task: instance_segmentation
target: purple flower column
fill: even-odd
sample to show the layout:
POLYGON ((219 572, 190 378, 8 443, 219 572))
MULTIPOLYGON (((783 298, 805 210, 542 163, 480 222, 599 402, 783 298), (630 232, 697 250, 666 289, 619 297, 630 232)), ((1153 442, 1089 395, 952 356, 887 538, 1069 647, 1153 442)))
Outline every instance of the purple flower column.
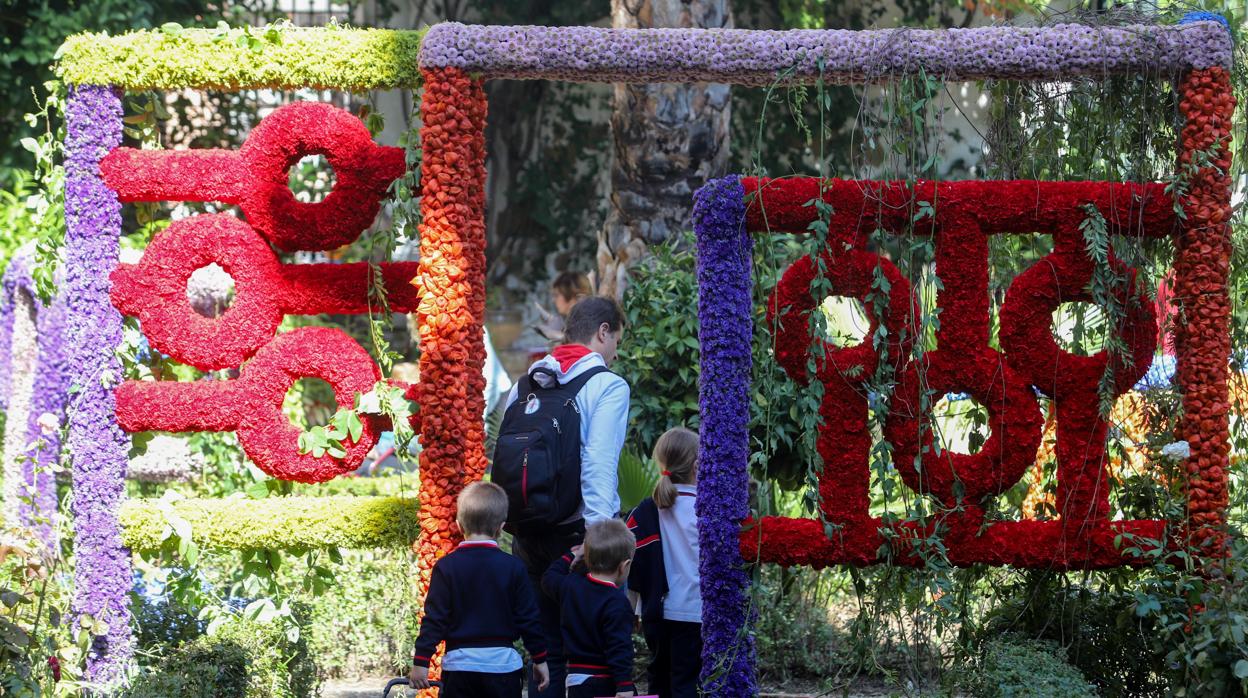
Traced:
POLYGON ((748 434, 752 325, 751 275, 751 243, 745 228, 744 190, 737 175, 710 181, 695 194, 693 217, 697 241, 701 370, 699 383, 701 424, 699 464, 699 494, 696 505, 699 528, 701 594, 703 601, 703 664, 701 680, 704 694, 725 698, 756 695, 753 639, 749 629, 749 581, 740 552, 740 522, 748 516, 748 434))
POLYGON ((20 523, 35 529, 39 538, 48 549, 55 549, 54 521, 57 507, 55 478, 53 470, 60 452, 60 426, 63 420, 68 382, 63 337, 64 296, 59 294, 49 306, 39 302, 30 273, 33 262, 33 248, 23 248, 12 257, 3 277, 3 297, 0 301, 0 406, 8 409, 11 418, 23 412, 11 403, 17 397, 25 401, 25 428, 20 428, 18 423, 10 423, 5 429, 20 430, 11 440, 6 433, 6 443, 16 444, 19 453, 7 454, 5 459, 23 456, 21 483, 34 489, 32 502, 23 501, 15 507, 20 523), (33 307, 35 318, 35 338, 36 348, 29 395, 15 396, 11 347, 23 339, 14 335, 14 328, 25 326, 15 315, 27 302, 33 307))
POLYGON ((131 586, 130 555, 122 543, 117 514, 122 501, 129 440, 116 424, 114 392, 122 371, 114 350, 122 341, 122 317, 109 302, 109 275, 118 262, 121 206, 115 194, 105 185, 99 174, 99 159, 121 143, 123 113, 119 96, 112 88, 96 86, 71 87, 67 108, 66 167, 66 282, 63 292, 68 301, 66 323, 68 355, 72 384, 77 388, 69 407, 68 448, 72 462, 75 571, 74 615, 87 614, 108 624, 107 634, 98 637, 87 659, 87 679, 105 683, 119 678, 132 652, 127 593, 131 586))

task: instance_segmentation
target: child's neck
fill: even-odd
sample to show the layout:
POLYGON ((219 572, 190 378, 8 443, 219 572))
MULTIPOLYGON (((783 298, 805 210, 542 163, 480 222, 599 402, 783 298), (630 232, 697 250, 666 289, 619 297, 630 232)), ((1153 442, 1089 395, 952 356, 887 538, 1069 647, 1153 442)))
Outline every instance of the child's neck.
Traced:
POLYGON ((469 542, 484 541, 495 541, 497 537, 487 534, 472 533, 465 535, 464 540, 469 542))

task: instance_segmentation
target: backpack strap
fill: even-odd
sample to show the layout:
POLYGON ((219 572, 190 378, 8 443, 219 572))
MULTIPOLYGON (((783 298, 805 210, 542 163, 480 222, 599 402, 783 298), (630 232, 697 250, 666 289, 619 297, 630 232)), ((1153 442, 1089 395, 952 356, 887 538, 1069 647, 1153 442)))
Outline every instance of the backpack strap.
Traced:
POLYGON ((609 369, 604 366, 596 366, 586 370, 570 381, 560 386, 562 389, 566 390, 574 396, 580 392, 580 391, 591 378, 602 373, 610 373, 609 369))

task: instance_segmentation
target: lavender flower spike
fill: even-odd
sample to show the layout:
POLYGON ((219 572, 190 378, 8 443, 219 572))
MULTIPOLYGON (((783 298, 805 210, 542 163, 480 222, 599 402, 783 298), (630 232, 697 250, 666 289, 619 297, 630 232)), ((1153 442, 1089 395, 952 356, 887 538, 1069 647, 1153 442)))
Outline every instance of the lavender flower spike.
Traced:
POLYGON ((63 330, 64 296, 60 295, 50 304, 44 304, 38 298, 30 272, 33 264, 33 246, 24 246, 11 258, 3 278, 3 293, 0 299, 0 408, 6 409, 8 417, 3 451, 5 471, 4 518, 34 529, 38 538, 47 550, 55 550, 57 543, 54 526, 57 505, 54 469, 59 457, 61 424, 63 420, 68 381, 68 367, 64 357, 63 330))
POLYGON ((703 665, 701 681, 704 694, 725 698, 755 696, 754 643, 748 626, 750 622, 749 581, 740 552, 740 522, 748 516, 748 424, 750 413, 752 314, 751 283, 751 243, 745 227, 745 193, 737 175, 710 181, 696 192, 693 214, 697 243, 698 314, 701 363, 699 394, 701 422, 699 464, 699 494, 696 504, 699 529, 701 596, 703 600, 703 665))
POLYGON ((67 108, 65 217, 66 278, 63 293, 70 300, 66 323, 68 362, 76 389, 69 407, 68 448, 72 462, 75 571, 73 616, 86 614, 107 625, 107 633, 97 636, 87 658, 86 679, 105 684, 119 680, 133 652, 127 594, 131 586, 130 552, 123 547, 117 515, 123 499, 129 440, 116 423, 114 389, 121 377, 121 365, 113 350, 122 342, 122 317, 109 301, 109 276, 118 260, 122 208, 115 194, 104 184, 99 171, 99 160, 121 142, 123 113, 119 94, 110 87, 71 86, 67 108))

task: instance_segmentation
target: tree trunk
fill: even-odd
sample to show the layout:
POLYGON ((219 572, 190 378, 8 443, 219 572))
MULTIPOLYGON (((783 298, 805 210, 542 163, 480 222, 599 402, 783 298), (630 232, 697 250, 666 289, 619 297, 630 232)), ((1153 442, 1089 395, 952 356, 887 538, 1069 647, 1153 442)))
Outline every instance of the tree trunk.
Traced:
MULTIPOLYGON (((692 193, 708 179, 724 175, 729 161, 730 86, 712 83, 675 84, 614 85, 612 190, 609 213, 598 239, 599 293, 621 298, 626 287, 629 268, 645 255, 648 247, 691 227, 692 193)), ((611 0, 614 28, 731 28, 730 0, 611 0)))

